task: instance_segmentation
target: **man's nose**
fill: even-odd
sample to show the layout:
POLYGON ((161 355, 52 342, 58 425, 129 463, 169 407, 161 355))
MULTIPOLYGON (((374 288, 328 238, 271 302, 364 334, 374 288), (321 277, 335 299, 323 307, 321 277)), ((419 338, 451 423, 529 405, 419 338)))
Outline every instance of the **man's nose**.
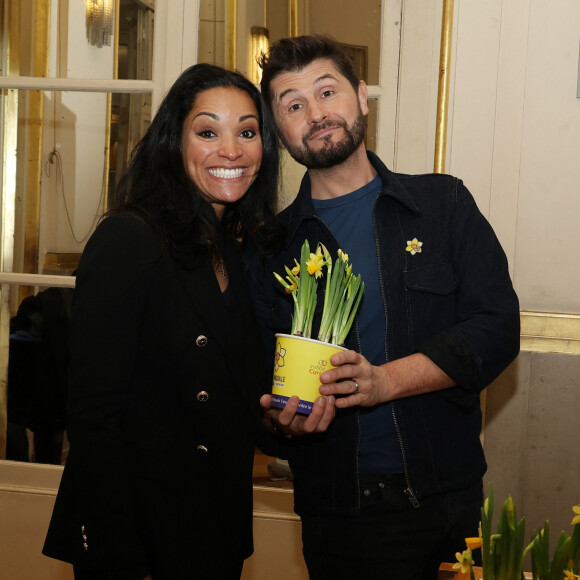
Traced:
POLYGON ((324 107, 318 102, 314 101, 314 102, 310 103, 308 108, 309 116, 309 122, 313 124, 320 123, 326 119, 327 113, 324 107))

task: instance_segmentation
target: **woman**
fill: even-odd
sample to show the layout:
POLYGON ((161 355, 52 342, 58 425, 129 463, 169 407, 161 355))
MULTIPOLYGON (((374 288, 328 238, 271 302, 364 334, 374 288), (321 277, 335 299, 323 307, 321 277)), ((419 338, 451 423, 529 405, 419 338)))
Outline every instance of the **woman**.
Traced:
POLYGON ((149 129, 137 147, 128 172, 120 186, 118 208, 102 221, 87 245, 79 266, 72 313, 68 420, 69 454, 44 549, 46 555, 73 563, 76 579, 175 580, 239 578, 244 558, 252 554, 252 496, 251 475, 255 436, 260 420, 259 399, 264 381, 262 350, 243 279, 238 243, 256 237, 259 226, 272 224, 279 158, 273 124, 256 88, 240 74, 202 63, 186 70, 169 91, 149 129))

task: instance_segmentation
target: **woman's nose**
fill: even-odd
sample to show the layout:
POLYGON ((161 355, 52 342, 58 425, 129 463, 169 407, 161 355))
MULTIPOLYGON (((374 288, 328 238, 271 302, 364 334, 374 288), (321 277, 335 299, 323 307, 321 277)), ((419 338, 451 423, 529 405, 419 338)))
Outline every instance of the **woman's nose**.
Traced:
POLYGON ((241 156, 242 152, 240 147, 236 140, 232 138, 227 138, 222 141, 222 143, 218 154, 231 160, 235 160, 241 156))

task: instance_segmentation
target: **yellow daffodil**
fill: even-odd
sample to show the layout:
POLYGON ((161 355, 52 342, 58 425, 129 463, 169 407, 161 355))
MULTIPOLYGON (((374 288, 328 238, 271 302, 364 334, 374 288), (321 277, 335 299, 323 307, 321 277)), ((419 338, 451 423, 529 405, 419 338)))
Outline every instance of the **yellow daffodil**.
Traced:
POLYGON ((296 259, 294 259, 296 265, 292 268, 291 272, 296 276, 298 276, 300 272, 300 265, 296 259))
POLYGON ((470 550, 474 550, 482 547, 482 538, 480 537, 467 537, 469 538, 465 538, 466 545, 470 550))
POLYGON ((322 269, 325 264, 325 259, 319 247, 315 253, 310 253, 310 259, 306 262, 308 273, 315 276, 316 279, 322 277, 323 273, 322 269))
MULTIPOLYGON (((294 303, 294 310, 291 321, 291 334, 310 338, 317 300, 318 281, 324 276, 326 280, 324 291, 324 303, 318 338, 323 341, 342 346, 353 323, 362 298, 364 287, 360 274, 355 277, 352 273, 352 266, 348 262, 348 254, 339 249, 337 259, 333 260, 329 251, 323 244, 318 243, 315 252, 311 252, 310 243, 306 239, 302 246, 299 260, 294 259, 294 267, 285 266, 286 278, 274 273, 275 278, 284 288, 287 294, 291 295, 294 303)), ((276 365, 282 366, 283 360, 276 365)), ((281 355, 277 353, 277 361, 281 355)))
POLYGON ((411 255, 415 255, 416 253, 420 253, 422 252, 422 248, 423 242, 418 241, 417 237, 412 239, 413 240, 407 241, 407 245, 406 250, 407 251, 411 253, 411 255))
POLYGON ((575 580, 580 577, 574 573, 573 571, 569 569, 565 569, 564 572, 563 579, 566 580, 575 580))
POLYGON ((469 548, 462 552, 463 553, 458 552, 455 554, 457 561, 453 566, 453 569, 460 569, 463 574, 468 574, 473 564, 472 553, 469 548))
POLYGON ((576 514, 573 519, 571 523, 571 525, 575 525, 580 524, 580 505, 577 505, 572 508, 575 514, 576 514))

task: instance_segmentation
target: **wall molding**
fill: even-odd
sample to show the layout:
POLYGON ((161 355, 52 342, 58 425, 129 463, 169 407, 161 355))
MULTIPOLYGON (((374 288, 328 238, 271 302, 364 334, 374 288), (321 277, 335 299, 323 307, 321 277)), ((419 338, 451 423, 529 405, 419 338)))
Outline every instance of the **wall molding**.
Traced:
POLYGON ((572 354, 580 354, 580 314, 565 314, 521 311, 521 350, 536 352, 572 354))

